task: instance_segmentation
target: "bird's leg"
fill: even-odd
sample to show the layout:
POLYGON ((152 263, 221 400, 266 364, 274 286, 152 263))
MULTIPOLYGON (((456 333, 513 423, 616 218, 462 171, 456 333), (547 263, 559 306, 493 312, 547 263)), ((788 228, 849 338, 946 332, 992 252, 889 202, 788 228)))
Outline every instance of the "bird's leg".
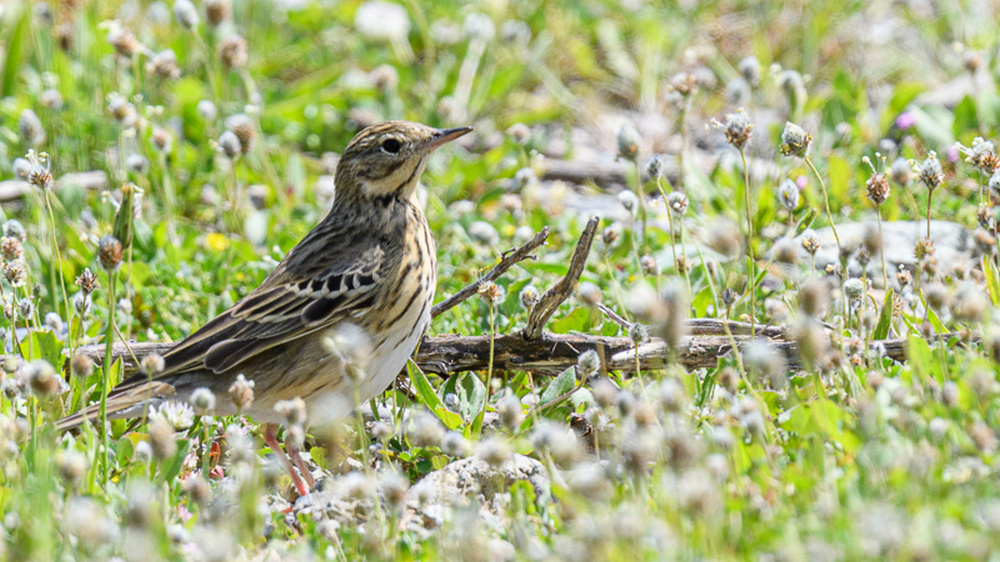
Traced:
POLYGON ((288 456, 301 473, 309 487, 311 489, 315 487, 315 480, 305 463, 304 459, 300 456, 297 448, 286 443, 286 448, 288 452, 288 456))
MULTIPOLYGON (((288 455, 286 455, 277 441, 275 433, 275 426, 272 424, 266 424, 264 434, 265 442, 271 449, 281 460, 292 479, 293 483, 300 495, 307 495, 309 490, 300 478, 290 460, 288 455)), ((312 480, 311 473, 308 477, 311 482, 312 480)), ((309 474, 305 470, 304 474, 309 474)))

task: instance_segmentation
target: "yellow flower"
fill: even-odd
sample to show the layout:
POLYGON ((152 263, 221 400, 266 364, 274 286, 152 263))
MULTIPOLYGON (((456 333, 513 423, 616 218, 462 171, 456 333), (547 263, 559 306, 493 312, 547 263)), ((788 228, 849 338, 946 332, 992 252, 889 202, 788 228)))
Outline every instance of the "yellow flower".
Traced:
POLYGON ((510 224, 503 226, 502 229, 501 228, 503 235, 508 237, 513 236, 514 232, 516 231, 516 227, 511 224, 510 224))
POLYGON ((212 250, 218 252, 226 250, 231 244, 230 240, 224 235, 220 233, 211 233, 206 236, 205 242, 207 247, 212 250))

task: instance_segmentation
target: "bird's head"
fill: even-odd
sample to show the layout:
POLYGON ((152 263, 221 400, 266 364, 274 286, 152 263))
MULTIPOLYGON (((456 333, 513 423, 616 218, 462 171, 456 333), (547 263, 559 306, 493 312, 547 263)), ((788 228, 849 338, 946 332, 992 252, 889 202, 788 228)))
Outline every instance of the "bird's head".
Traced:
POLYGON ((403 121, 387 121, 370 126, 362 130, 350 141, 338 163, 335 180, 336 190, 335 201, 360 201, 387 204, 397 199, 405 200, 412 196, 429 157, 437 148, 471 131, 472 127, 439 129, 416 123, 403 121))

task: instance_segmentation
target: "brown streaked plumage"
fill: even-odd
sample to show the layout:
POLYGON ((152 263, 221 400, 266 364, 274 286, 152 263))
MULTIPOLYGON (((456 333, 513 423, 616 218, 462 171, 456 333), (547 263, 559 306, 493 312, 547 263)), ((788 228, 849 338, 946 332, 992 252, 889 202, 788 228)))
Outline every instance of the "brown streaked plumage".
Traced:
MULTIPOLYGON (((222 396, 240 373, 255 383, 255 401, 246 413, 263 422, 281 421, 273 406, 277 401, 300 396, 311 409, 329 392, 352 397, 351 385, 322 343, 325 336, 347 321, 367 332, 372 348, 365 376, 359 384, 360 400, 365 401, 384 390, 404 366, 428 324, 436 280, 436 258, 433 238, 416 199, 416 187, 430 154, 441 145, 469 132, 471 127, 442 130, 411 122, 391 121, 369 126, 354 137, 343 153, 335 175, 336 194, 332 210, 285 258, 258 288, 177 345, 164 356, 165 369, 150 382, 146 375, 134 375, 111 391, 107 403, 108 418, 138 417, 148 404, 155 405, 165 400, 187 400, 196 388, 205 387, 222 396)), ((96 405, 58 421, 58 428, 70 428, 99 415, 96 405)), ((235 408, 228 400, 219 399, 215 415, 235 414, 235 408)))

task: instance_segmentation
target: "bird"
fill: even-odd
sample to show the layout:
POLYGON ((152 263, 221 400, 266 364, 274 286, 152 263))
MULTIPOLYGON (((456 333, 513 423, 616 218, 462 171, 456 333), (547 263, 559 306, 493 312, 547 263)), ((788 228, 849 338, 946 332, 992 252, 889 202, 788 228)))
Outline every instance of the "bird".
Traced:
MULTIPOLYGON (((407 121, 385 121, 362 129, 347 145, 336 167, 334 201, 328 213, 281 261, 259 287, 164 353, 162 367, 156 374, 137 373, 110 390, 105 406, 108 419, 135 418, 168 401, 190 401, 193 393, 203 387, 223 396, 240 376, 253 383, 254 402, 240 412, 230 400, 217 400, 213 415, 246 414, 270 427, 283 420, 274 407, 277 402, 301 397, 311 417, 317 408, 329 407, 328 395, 340 395, 353 405, 363 403, 385 390, 402 370, 429 325, 437 277, 435 240, 417 198, 418 183, 431 155, 437 148, 472 131, 472 126, 442 129, 407 121), (329 335, 346 326, 358 327, 367 339, 367 367, 356 383, 330 354, 329 335)), ((56 422, 56 428, 63 431, 99 417, 99 405, 91 405, 56 422)), ((272 429, 264 439, 278 453, 272 429)))

